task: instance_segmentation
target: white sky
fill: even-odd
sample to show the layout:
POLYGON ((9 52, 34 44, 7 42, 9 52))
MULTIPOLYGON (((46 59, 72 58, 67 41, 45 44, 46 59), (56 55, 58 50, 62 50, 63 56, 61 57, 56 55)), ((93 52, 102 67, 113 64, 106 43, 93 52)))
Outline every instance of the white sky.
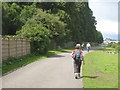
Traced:
POLYGON ((97 21, 97 23, 96 27, 98 31, 101 31, 103 35, 106 34, 118 34, 118 3, 120 0, 89 0, 89 6, 93 12, 93 16, 95 16, 97 21))

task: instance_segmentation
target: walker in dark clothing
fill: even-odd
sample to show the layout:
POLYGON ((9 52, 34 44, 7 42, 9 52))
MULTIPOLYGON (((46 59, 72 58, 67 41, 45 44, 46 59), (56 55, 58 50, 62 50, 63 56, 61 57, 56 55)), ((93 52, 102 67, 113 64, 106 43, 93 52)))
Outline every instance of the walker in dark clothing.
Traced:
POLYGON ((89 52, 90 51, 90 47, 87 47, 87 51, 89 52))
POLYGON ((82 61, 80 59, 79 61, 75 60, 73 61, 74 63, 74 73, 80 73, 82 61))
POLYGON ((80 49, 80 44, 77 44, 76 47, 76 49, 72 51, 71 55, 72 55, 73 60, 74 68, 75 79, 77 79, 81 78, 80 75, 81 68, 82 62, 83 61, 84 61, 83 57, 82 52, 80 49))

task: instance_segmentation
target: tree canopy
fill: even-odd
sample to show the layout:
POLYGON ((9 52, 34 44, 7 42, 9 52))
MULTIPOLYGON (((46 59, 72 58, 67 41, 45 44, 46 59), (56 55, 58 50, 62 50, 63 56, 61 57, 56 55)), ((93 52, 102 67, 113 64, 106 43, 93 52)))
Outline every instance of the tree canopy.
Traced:
POLYGON ((65 42, 72 41, 77 43, 78 41, 79 43, 86 42, 93 42, 102 43, 103 39, 101 32, 97 31, 96 28, 97 21, 96 21, 92 11, 89 7, 88 4, 88 2, 35 2, 37 3, 29 2, 3 2, 2 9, 2 21, 3 31, 3 35, 15 35, 18 37, 24 37, 28 38, 33 42, 37 44, 35 49, 37 49, 40 53, 43 51, 47 51, 46 47, 49 47, 51 41, 56 43, 59 47, 60 46, 65 42), (40 47, 39 45, 40 43, 40 47))

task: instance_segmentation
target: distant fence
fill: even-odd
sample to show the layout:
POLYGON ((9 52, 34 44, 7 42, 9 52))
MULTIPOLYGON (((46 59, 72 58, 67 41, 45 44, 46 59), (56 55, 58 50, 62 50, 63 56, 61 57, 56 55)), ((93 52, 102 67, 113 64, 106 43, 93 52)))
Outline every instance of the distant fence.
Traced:
POLYGON ((72 41, 70 42, 64 43, 63 46, 64 48, 68 48, 74 46, 75 43, 72 41))
MULTIPOLYGON (((75 45, 76 44, 72 41, 67 42, 64 43, 59 47, 64 48, 69 48, 75 45)), ((59 46, 57 46, 57 44, 53 41, 52 41, 50 49, 52 50, 56 50, 59 46)))
POLYGON ((14 38, 8 37, 10 38, 2 38, 2 60, 5 60, 9 57, 16 57, 23 56, 29 54, 30 54, 30 42, 26 39, 22 39, 14 38))

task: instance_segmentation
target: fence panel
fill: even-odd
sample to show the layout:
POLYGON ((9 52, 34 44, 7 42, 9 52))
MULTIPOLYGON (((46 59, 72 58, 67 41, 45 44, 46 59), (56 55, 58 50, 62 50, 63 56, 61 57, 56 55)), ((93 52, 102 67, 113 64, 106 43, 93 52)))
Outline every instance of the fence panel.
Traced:
POLYGON ((2 39, 0 34, 0 66, 2 63, 2 39))
POLYGON ((19 39, 13 38, 9 38, 5 39, 7 38, 2 38, 2 60, 6 60, 8 57, 16 57, 23 56, 29 54, 30 54, 30 41, 29 41, 25 39, 19 39))

